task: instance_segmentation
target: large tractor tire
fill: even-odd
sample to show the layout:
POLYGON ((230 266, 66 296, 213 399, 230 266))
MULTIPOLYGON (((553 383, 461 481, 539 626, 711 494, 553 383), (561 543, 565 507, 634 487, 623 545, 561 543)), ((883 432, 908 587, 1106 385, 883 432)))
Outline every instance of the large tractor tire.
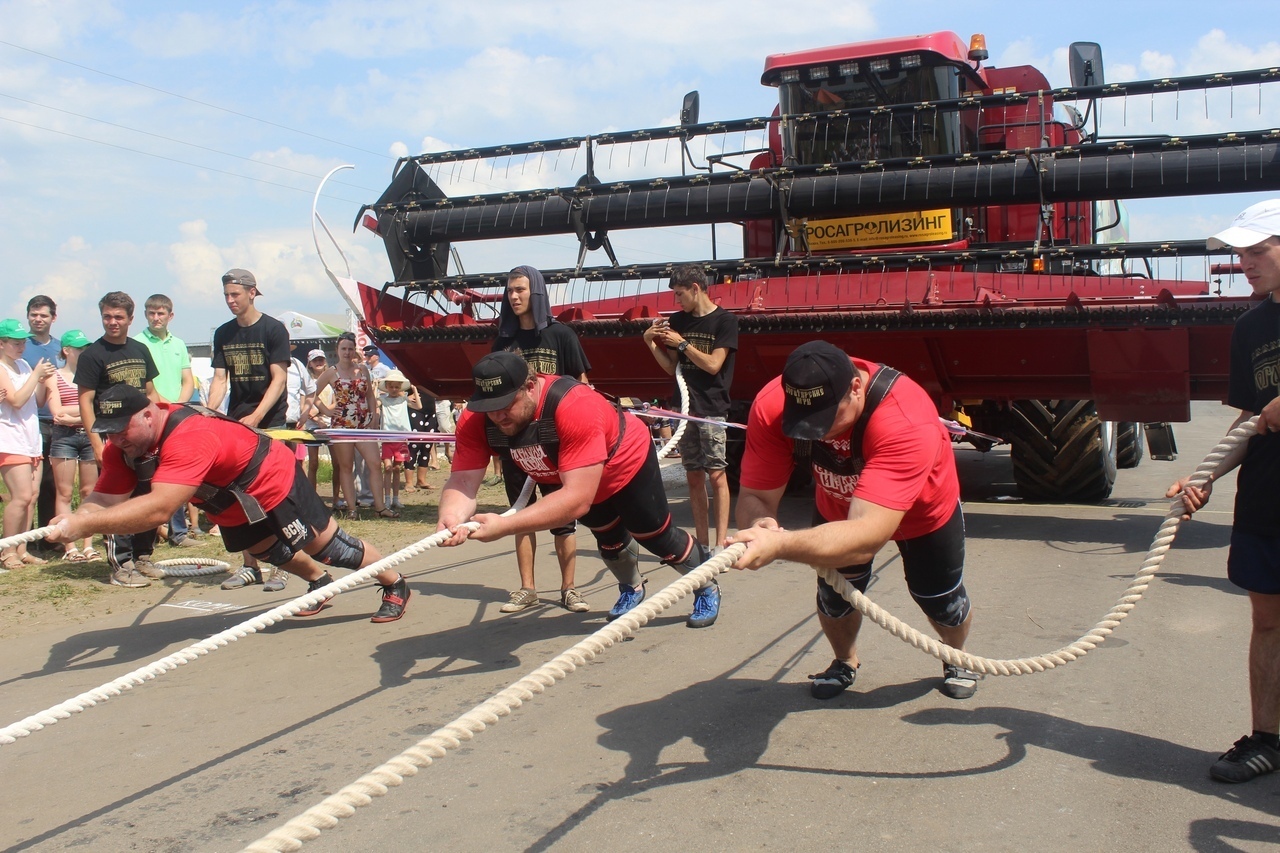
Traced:
POLYGON ((1129 469, 1137 467, 1144 457, 1145 442, 1144 429, 1142 423, 1126 422, 1117 423, 1117 467, 1123 469, 1129 469))
POLYGON ((1011 405, 1010 438, 1015 480, 1023 497, 1034 500, 1081 502, 1101 501, 1110 495, 1115 480, 1117 464, 1116 424, 1099 420, 1093 401, 1063 400, 1019 400, 1011 405))

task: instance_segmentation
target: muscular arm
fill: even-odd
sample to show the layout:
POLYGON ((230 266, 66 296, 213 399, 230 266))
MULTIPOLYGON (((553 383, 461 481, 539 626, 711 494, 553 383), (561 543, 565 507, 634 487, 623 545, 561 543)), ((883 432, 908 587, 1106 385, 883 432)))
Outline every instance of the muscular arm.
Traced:
POLYGON ((469 520, 475 513, 477 505, 475 498, 487 470, 482 468, 470 470, 453 470, 443 488, 440 500, 437 531, 446 530, 454 531, 455 535, 442 544, 446 546, 458 545, 466 540, 468 533, 465 529, 458 530, 459 525, 469 520))
POLYGON ((905 513, 853 497, 847 520, 825 523, 809 529, 796 531, 770 528, 763 524, 740 531, 732 538, 734 542, 748 543, 747 553, 734 565, 739 568, 757 569, 781 558, 822 568, 835 568, 869 562, 896 531, 905 513))
POLYGON ((771 518, 776 518, 778 507, 785 490, 785 485, 776 489, 766 491, 757 489, 741 488, 738 497, 736 516, 736 522, 739 529, 744 530, 751 527, 762 519, 771 518))
POLYGON ((510 535, 540 531, 564 525, 586 513, 590 508, 603 474, 604 463, 561 472, 562 487, 551 494, 539 498, 537 502, 510 516, 482 514, 475 518, 483 526, 470 536, 481 541, 492 541, 510 535))
POLYGON ((195 495, 196 487, 159 483, 154 483, 149 494, 128 498, 128 496, 92 494, 74 514, 56 519, 58 541, 71 541, 94 534, 117 533, 136 533, 152 529, 168 520, 176 510, 195 495))

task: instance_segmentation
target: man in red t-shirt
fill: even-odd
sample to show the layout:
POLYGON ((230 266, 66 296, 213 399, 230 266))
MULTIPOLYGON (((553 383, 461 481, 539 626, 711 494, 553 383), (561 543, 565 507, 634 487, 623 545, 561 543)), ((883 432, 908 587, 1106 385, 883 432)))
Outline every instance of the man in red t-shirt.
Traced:
MULTIPOLYGON (((343 531, 331 516, 286 446, 231 418, 179 405, 152 403, 143 392, 120 383, 99 394, 93 403, 98 413, 92 430, 110 438, 104 449, 102 471, 93 491, 74 514, 55 517, 50 541, 73 541, 95 533, 127 534, 155 528, 188 501, 202 508, 218 528, 228 551, 245 551, 309 582, 309 593, 334 581, 320 564, 358 570, 381 558, 371 545, 343 531), (150 491, 132 498, 140 478, 150 482, 150 491)), ((382 587, 382 605, 371 621, 393 622, 403 615, 410 594, 405 578, 389 568, 376 576, 382 587)), ((322 611, 325 601, 297 614, 308 617, 322 611)))
MULTIPOLYGON (((749 545, 735 568, 756 570, 780 558, 836 569, 862 592, 869 586, 874 556, 892 538, 899 546, 909 591, 945 643, 963 650, 971 619, 971 605, 963 583, 964 529, 955 464, 949 437, 928 394, 913 381, 888 367, 852 358, 826 341, 813 341, 798 348, 789 356, 783 374, 761 389, 750 410, 737 513, 739 531, 730 541, 749 545), (796 459, 809 460, 816 480, 814 527, 797 531, 783 530, 774 519, 796 459)), ((836 656, 828 670, 811 677, 814 698, 830 699, 853 684, 860 663, 855 646, 862 615, 819 577, 817 603, 819 622, 836 656)), ((977 674, 946 664, 941 691, 952 698, 968 698, 976 691, 977 674)))
MULTIPOLYGON (((560 527, 577 518, 592 531, 605 563, 618 580, 620 597, 607 616, 612 621, 643 601, 645 583, 638 570, 638 544, 684 574, 708 560, 710 552, 672 522, 656 454, 647 430, 631 413, 623 414, 600 394, 572 378, 540 374, 518 354, 498 351, 482 358, 472 371, 476 390, 458 424, 452 473, 442 492, 438 529, 454 533, 443 545, 454 547, 470 537, 487 543, 506 536, 560 527), (510 460, 535 482, 561 487, 510 516, 476 512, 476 497, 490 459, 494 454, 510 460), (474 532, 463 524, 469 520, 480 525, 474 532)), ((711 626, 718 616, 721 592, 714 580, 696 592, 689 628, 711 626)))

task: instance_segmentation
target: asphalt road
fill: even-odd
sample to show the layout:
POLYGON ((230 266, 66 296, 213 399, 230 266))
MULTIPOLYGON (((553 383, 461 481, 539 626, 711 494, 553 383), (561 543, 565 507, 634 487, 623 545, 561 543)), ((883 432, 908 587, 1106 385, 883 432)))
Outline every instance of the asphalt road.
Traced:
MULTIPOLYGON (((1275 850, 1280 844, 1280 773, 1240 787, 1213 783, 1206 769, 1247 728, 1247 599, 1224 580, 1232 485, 1223 483, 1212 505, 1184 530, 1144 600, 1111 640, 1078 663, 1040 675, 985 679, 973 700, 953 701, 936 692, 942 665, 873 626, 865 626, 856 688, 827 703, 809 698, 806 674, 824 669, 830 657, 813 615, 813 572, 791 564, 722 576, 725 609, 714 628, 686 629, 687 599, 571 677, 306 846, 307 850, 875 849, 880 850, 1275 850)), ((386 626, 367 622, 377 599, 367 588, 341 596, 318 617, 287 621, 0 750, 4 797, 0 845, 19 850, 229 851, 241 848, 489 697, 599 627, 616 591, 583 533, 578 575, 593 612, 573 615, 555 605, 556 574, 548 536, 540 542, 540 576, 547 606, 512 616, 497 612, 517 578, 509 542, 433 551, 407 564, 414 595, 406 618, 386 626)), ((1007 454, 960 451, 968 532, 968 585, 976 605, 970 650, 993 657, 1023 657, 1059 647, 1088 630, 1109 608, 1140 564, 1167 505, 1160 497, 1170 481, 1190 471, 1226 430, 1232 413, 1204 403, 1178 432, 1182 458, 1121 472, 1112 500, 1101 506, 1027 504, 1014 499, 1007 454)), ((252 589, 223 593, 215 581, 173 581, 166 602, 143 612, 105 613, 75 627, 8 639, 0 666, 0 725, 18 720, 289 599, 252 589), (176 606, 192 600, 242 608, 212 613, 176 606)), ((895 548, 883 552, 871 597, 913 625, 925 624, 905 590, 895 548)), ((651 593, 675 579, 676 573, 646 557, 651 593)), ((785 506, 785 522, 804 524, 809 510, 796 501, 785 506)))

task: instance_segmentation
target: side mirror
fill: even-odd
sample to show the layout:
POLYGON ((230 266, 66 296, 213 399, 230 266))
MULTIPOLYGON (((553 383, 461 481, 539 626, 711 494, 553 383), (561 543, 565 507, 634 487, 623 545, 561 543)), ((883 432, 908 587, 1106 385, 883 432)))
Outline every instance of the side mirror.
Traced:
POLYGON ((1069 66, 1071 83, 1073 87, 1103 85, 1105 81, 1103 69, 1102 51, 1099 44, 1091 42, 1074 42, 1069 47, 1069 66))
POLYGON ((699 94, 697 90, 687 93, 684 97, 683 104, 680 113, 680 126, 685 127, 698 124, 699 118, 699 94))

